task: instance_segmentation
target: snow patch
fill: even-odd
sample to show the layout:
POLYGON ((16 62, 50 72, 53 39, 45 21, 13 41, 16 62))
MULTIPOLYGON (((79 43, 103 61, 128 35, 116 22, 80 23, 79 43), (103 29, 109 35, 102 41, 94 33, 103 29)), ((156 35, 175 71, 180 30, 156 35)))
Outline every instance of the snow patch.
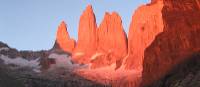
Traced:
POLYGON ((59 54, 53 53, 49 55, 50 60, 51 59, 55 59, 55 61, 56 63, 51 65, 51 68, 66 68, 70 70, 72 70, 77 68, 81 68, 85 67, 80 65, 81 64, 73 64, 71 60, 71 57, 65 54, 59 54))
POLYGON ((4 64, 8 65, 11 64, 18 66, 22 68, 25 67, 32 68, 34 72, 35 71, 40 72, 40 70, 39 70, 41 66, 40 65, 40 61, 39 63, 40 58, 37 58, 33 60, 27 60, 23 58, 19 57, 15 58, 10 58, 7 56, 2 55, 1 54, 0 59, 4 61, 4 64))
POLYGON ((50 54, 49 57, 51 59, 55 59, 56 64, 52 64, 56 67, 66 67, 71 68, 72 67, 72 63, 70 59, 69 60, 68 55, 63 54, 61 55, 54 53, 50 54))
POLYGON ((68 55, 64 54, 58 55, 60 54, 53 53, 51 54, 50 54, 48 58, 50 59, 63 58, 68 58, 68 55))
POLYGON ((77 52, 76 54, 75 52, 73 56, 81 56, 85 54, 86 53, 81 52, 77 52))
POLYGON ((91 58, 91 60, 95 60, 98 56, 103 55, 103 53, 95 53, 91 58))
POLYGON ((0 51, 8 51, 10 49, 7 47, 2 47, 1 49, 0 47, 0 51))

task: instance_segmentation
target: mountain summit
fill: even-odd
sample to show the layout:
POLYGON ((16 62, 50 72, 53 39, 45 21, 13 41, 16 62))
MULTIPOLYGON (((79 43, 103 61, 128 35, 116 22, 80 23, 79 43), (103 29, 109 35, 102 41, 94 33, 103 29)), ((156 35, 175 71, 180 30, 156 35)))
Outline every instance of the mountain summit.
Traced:
POLYGON ((80 63, 89 63, 90 57, 95 53, 97 45, 97 40, 96 35, 97 37, 96 30, 97 26, 96 21, 96 19, 91 5, 88 5, 86 9, 81 16, 80 19, 79 23, 78 36, 77 44, 74 51, 73 52, 73 60, 80 63))
POLYGON ((68 35, 67 27, 64 21, 62 21, 58 28, 57 33, 56 39, 56 43, 58 46, 60 48, 64 51, 70 53, 72 53, 75 47, 76 42, 75 41, 74 39, 70 38, 69 33, 68 35))

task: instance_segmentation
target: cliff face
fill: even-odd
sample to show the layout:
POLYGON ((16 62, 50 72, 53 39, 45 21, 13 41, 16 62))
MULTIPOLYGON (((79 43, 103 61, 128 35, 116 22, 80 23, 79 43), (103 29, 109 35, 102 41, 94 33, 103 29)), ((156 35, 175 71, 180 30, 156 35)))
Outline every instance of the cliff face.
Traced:
POLYGON ((89 63, 90 59, 93 53, 94 54, 96 51, 97 42, 96 38, 97 40, 96 30, 97 26, 96 23, 96 19, 92 9, 92 7, 90 4, 83 13, 80 18, 79 27, 78 36, 77 47, 76 45, 75 49, 73 53, 73 60, 80 63, 89 63))
POLYGON ((186 57, 192 55, 200 50, 200 39, 199 41, 200 35, 200 21, 199 1, 195 0, 163 0, 164 6, 162 10, 162 15, 163 15, 162 19, 164 24, 164 32, 160 33, 149 47, 146 49, 144 54, 143 69, 142 80, 143 78, 142 84, 148 85, 157 80, 165 76, 167 73, 181 62, 185 61, 190 57, 186 57))
POLYGON ((113 14, 106 13, 104 19, 100 25, 98 29, 97 28, 95 15, 94 14, 91 6, 89 5, 83 13, 80 18, 79 29, 77 45, 74 50, 72 56, 74 61, 79 63, 90 64, 91 64, 91 68, 97 68, 114 64, 118 63, 117 64, 118 68, 121 64, 121 62, 123 59, 127 54, 127 38, 125 33, 123 29, 121 18, 116 12, 111 13, 113 14))
POLYGON ((163 16, 162 12, 163 4, 160 0, 158 3, 149 5, 144 5, 142 6, 137 9, 132 17, 132 23, 131 21, 128 37, 128 55, 126 59, 124 64, 126 69, 133 69, 142 70, 142 67, 144 55, 144 50, 153 42, 155 37, 160 33, 163 31, 164 26, 162 16, 163 16))
MULTIPOLYGON (((119 62, 121 62, 123 59, 127 54, 127 38, 122 25, 121 17, 115 12, 111 13, 113 14, 105 13, 105 14, 104 18, 98 29, 98 43, 97 54, 95 55, 99 54, 99 55, 93 58, 92 61, 92 68, 94 68, 104 66, 110 65, 114 63, 119 62)), ((117 67, 118 66, 120 66, 120 63, 118 63, 117 67)))
POLYGON ((199 84, 200 78, 200 53, 198 52, 196 52, 189 56, 187 56, 186 61, 180 62, 182 63, 178 64, 179 65, 175 67, 161 79, 157 81, 153 82, 154 83, 146 87, 200 87, 200 82, 199 84))
POLYGON ((70 38, 69 35, 67 31, 67 27, 64 21, 62 22, 61 23, 58 28, 57 33, 55 46, 57 46, 57 48, 60 48, 64 51, 69 53, 73 53, 72 52, 75 46, 75 40, 70 38))

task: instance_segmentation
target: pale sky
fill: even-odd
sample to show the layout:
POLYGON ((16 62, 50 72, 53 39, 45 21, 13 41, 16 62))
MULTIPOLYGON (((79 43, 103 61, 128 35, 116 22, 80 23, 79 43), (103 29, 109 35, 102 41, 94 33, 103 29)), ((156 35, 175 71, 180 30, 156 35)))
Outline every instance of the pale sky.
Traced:
POLYGON ((149 0, 0 0, 0 41, 2 41, 6 43, 10 46, 14 48, 16 48, 20 50, 37 50, 48 49, 52 48, 53 45, 55 41, 56 34, 57 28, 61 21, 63 20, 67 23, 68 27, 68 31, 71 37, 77 40, 78 29, 79 19, 81 14, 88 4, 91 4, 93 8, 96 18, 97 24, 99 25, 103 18, 105 12, 110 12, 114 11, 118 12, 122 19, 123 25, 126 32, 128 32, 129 27, 132 15, 133 15, 134 11, 137 7, 141 5, 149 2, 149 0))

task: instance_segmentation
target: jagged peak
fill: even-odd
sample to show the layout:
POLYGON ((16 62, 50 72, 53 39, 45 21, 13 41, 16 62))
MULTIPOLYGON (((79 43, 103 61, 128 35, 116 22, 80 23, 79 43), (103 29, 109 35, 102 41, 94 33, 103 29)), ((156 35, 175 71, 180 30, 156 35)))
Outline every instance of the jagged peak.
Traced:
POLYGON ((56 41, 54 46, 56 47, 54 48, 60 48, 64 51, 67 52, 72 53, 73 50, 75 46, 75 40, 71 39, 68 33, 67 28, 67 23, 66 25, 65 21, 61 21, 61 22, 58 28, 57 32, 56 41))
POLYGON ((67 37, 68 39, 69 37, 69 35, 67 31, 67 23, 66 25, 65 21, 61 21, 60 25, 59 26, 58 25, 57 36, 60 36, 61 33, 67 37))
POLYGON ((109 20, 107 19, 111 20, 109 19, 114 19, 118 18, 116 19, 121 21, 121 19, 120 15, 116 12, 115 11, 111 13, 107 12, 105 12, 103 21, 105 20, 109 20))
POLYGON ((91 11, 93 11, 92 5, 90 3, 88 6, 87 4, 86 10, 91 11))
POLYGON ((118 16, 120 15, 115 11, 111 13, 113 14, 111 15, 118 16))
POLYGON ((64 20, 62 22, 61 20, 60 26, 67 26, 64 20))
POLYGON ((94 15, 93 9, 91 4, 87 5, 87 6, 82 15, 82 16, 85 15, 90 15, 90 14, 94 15))

